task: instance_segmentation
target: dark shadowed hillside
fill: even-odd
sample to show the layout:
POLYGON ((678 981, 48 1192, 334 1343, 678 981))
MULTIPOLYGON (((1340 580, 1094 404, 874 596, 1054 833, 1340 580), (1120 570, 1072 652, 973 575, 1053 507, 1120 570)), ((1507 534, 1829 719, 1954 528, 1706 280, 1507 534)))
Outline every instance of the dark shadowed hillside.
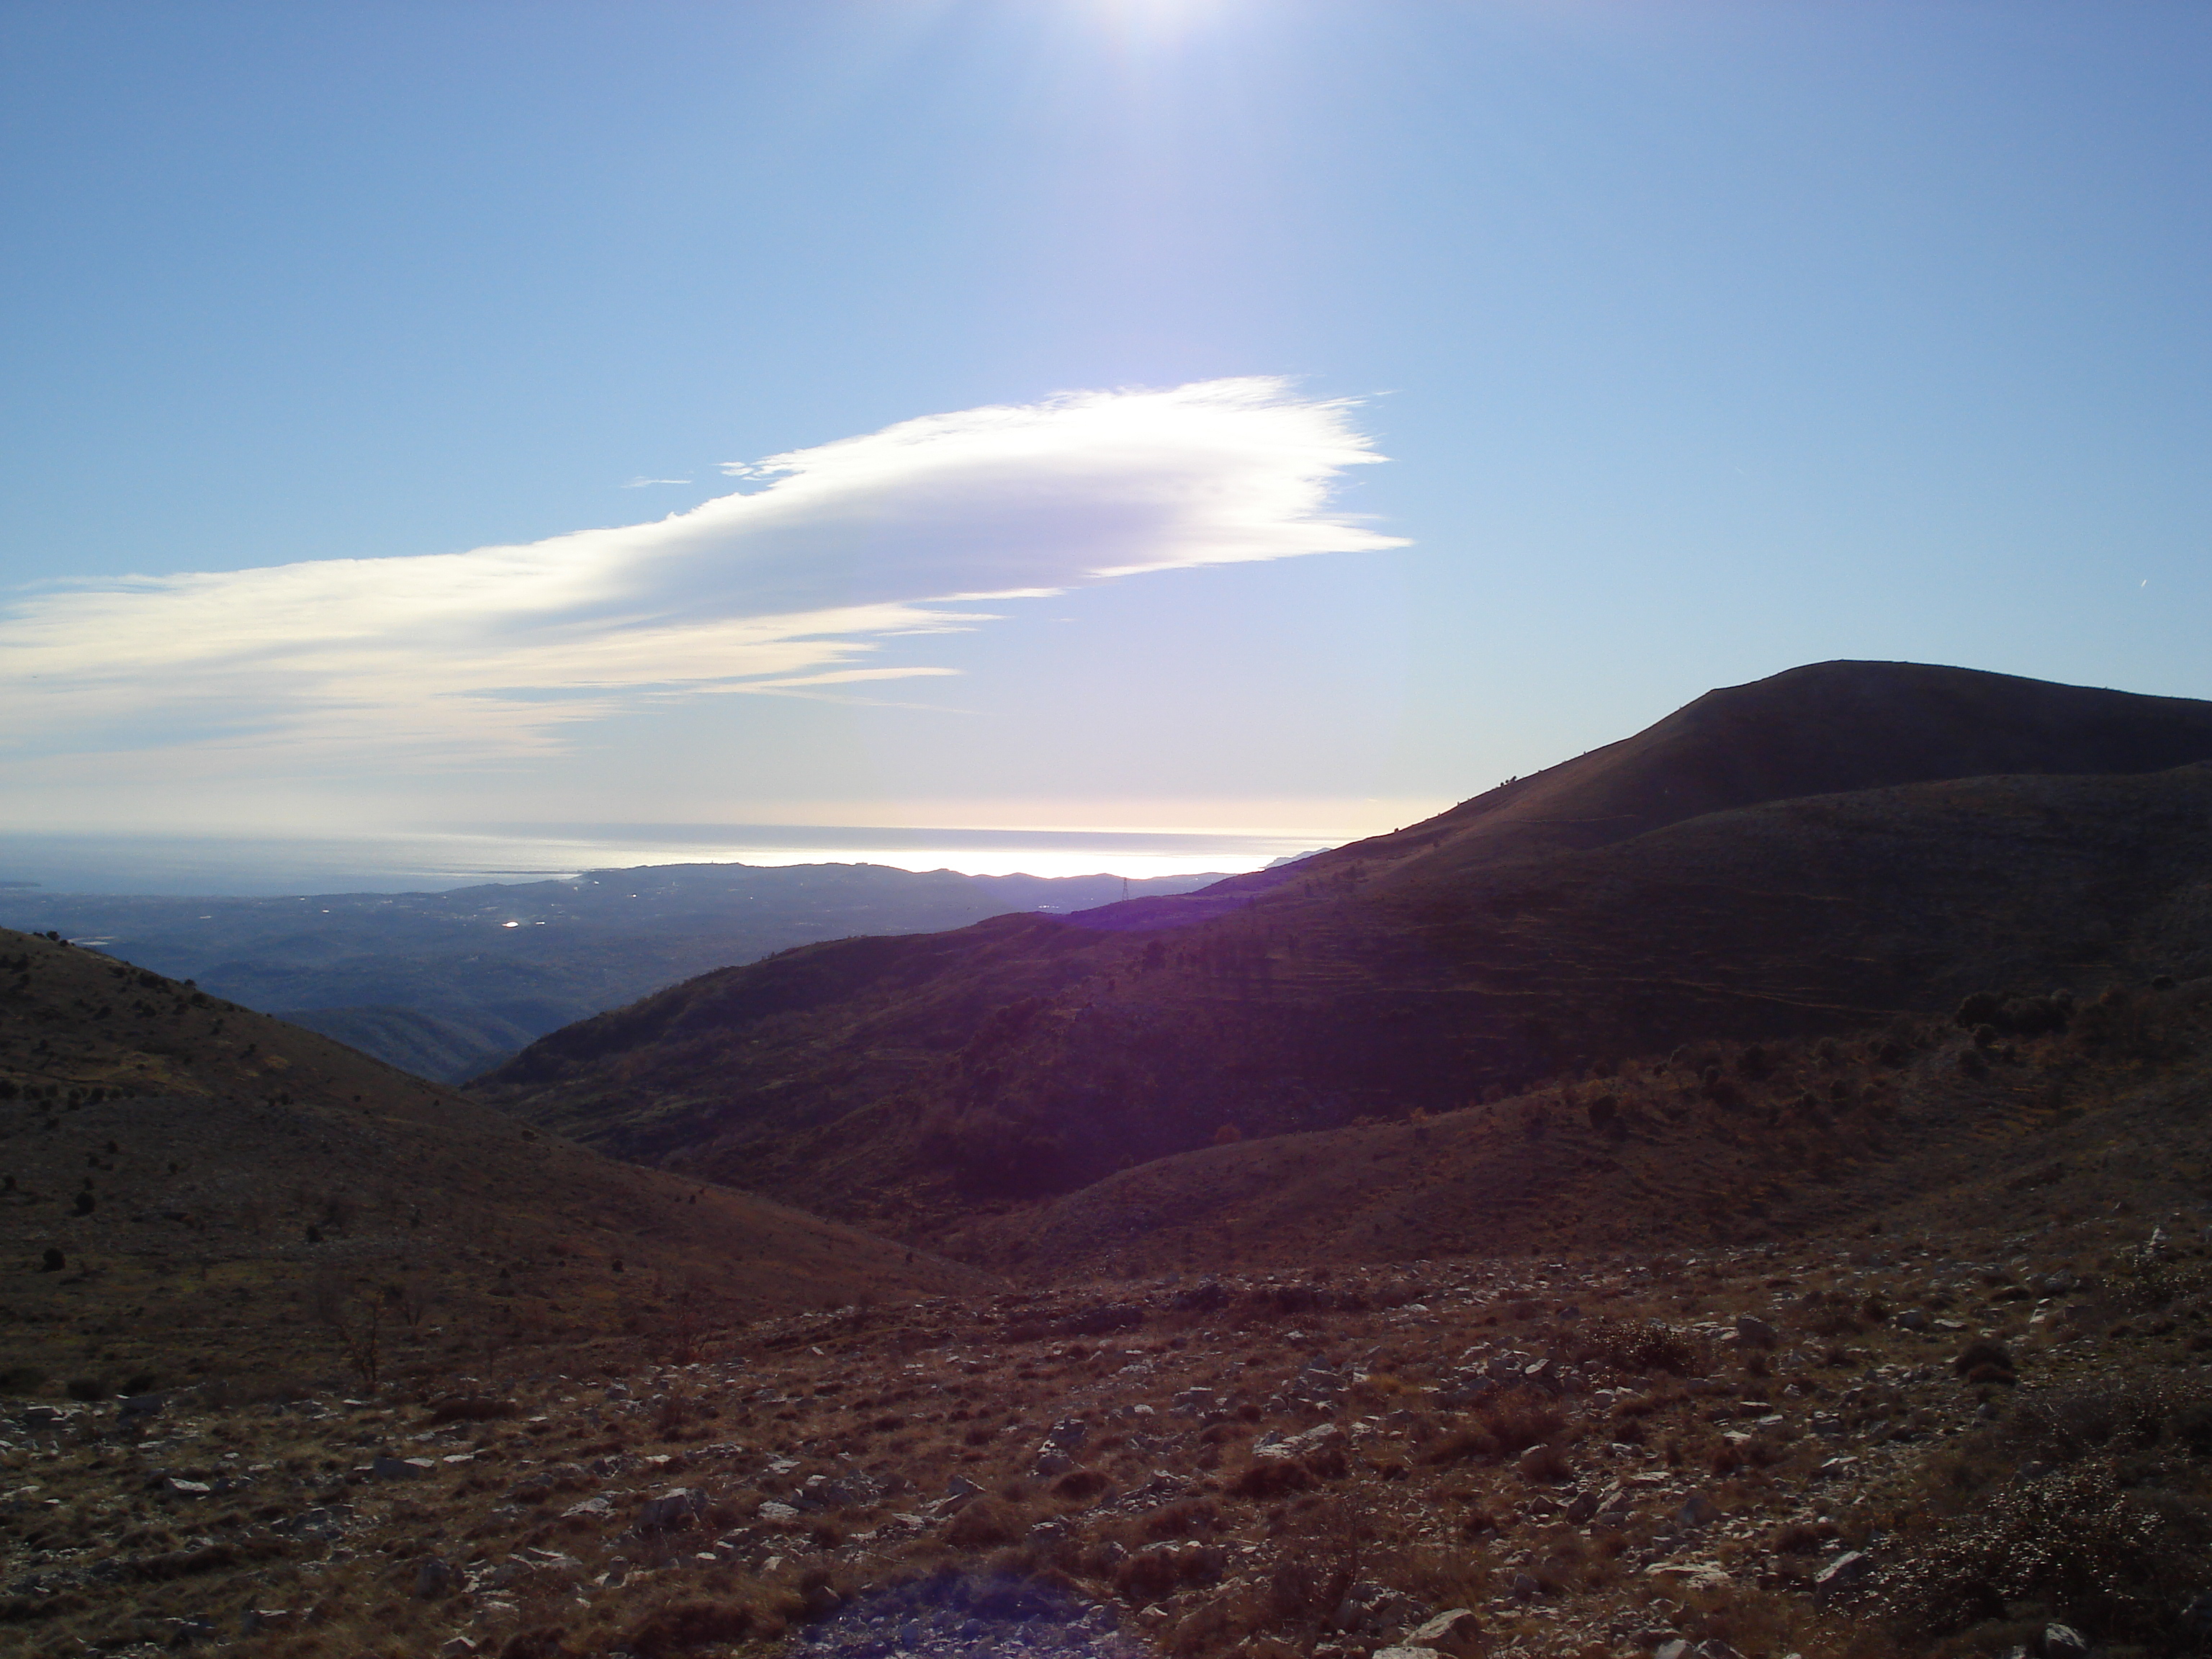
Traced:
POLYGON ((2040 996, 1968 1009, 1969 1018, 1898 1019, 1865 1035, 1763 1043, 1695 1043, 1456 1112, 1210 1146, 1127 1170, 1072 1194, 965 1223, 951 1241, 962 1257, 1067 1279, 1352 1262, 1701 1248, 1859 1233, 1872 1217, 1893 1230, 2014 1229, 2124 1209, 2159 1216, 2204 1210, 2212 1169, 2212 1121, 2203 1109, 2212 1054, 2212 977, 2171 984, 2113 986, 2086 1003, 2053 1005, 2040 996))
POLYGON ((2211 769, 2212 706, 1905 665, 1837 663, 1711 694, 1637 737, 1509 785, 1411 829, 1184 896, 1139 900, 1066 918, 1006 917, 952 933, 818 945, 702 979, 546 1038, 483 1082, 479 1096, 609 1149, 931 1237, 975 1207, 1076 1189, 1130 1166, 1212 1143, 1449 1110, 1687 1041, 1771 1039, 1857 1029, 1951 1006, 1971 991, 2096 990, 2212 962, 2211 769))
POLYGON ((40 937, 0 930, 0 1340, 12 1364, 120 1379, 150 1368, 172 1381, 219 1375, 266 1387, 346 1364, 337 1309, 375 1314, 388 1366, 468 1367, 490 1353, 626 1332, 653 1340, 787 1310, 973 1285, 968 1271, 754 1198, 611 1160, 307 1032, 122 962, 40 937))

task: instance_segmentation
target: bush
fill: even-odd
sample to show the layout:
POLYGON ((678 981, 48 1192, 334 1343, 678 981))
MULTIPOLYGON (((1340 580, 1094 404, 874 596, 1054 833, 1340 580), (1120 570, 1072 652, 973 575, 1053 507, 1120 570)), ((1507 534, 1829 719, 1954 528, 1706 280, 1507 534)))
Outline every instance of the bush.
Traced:
POLYGON ((945 1533, 945 1541, 955 1548, 971 1551, 1015 1543, 1026 1529, 1025 1519, 1014 1509, 988 1498, 978 1498, 959 1509, 945 1533))
POLYGON ((623 1638, 623 1645, 639 1659, 674 1659, 711 1644, 735 1644, 754 1638, 781 1636, 785 1622, 782 1618, 763 1614, 750 1607, 723 1601, 690 1601, 662 1605, 633 1625, 623 1638))
POLYGON ((1110 1483, 1107 1476, 1100 1471, 1086 1468, 1079 1468, 1067 1472, 1052 1484, 1050 1490, 1054 1496, 1067 1501, 1087 1502, 1104 1492, 1110 1483))
POLYGON ((2109 1467, 2099 1463, 2004 1487, 1984 1508, 1911 1547, 1874 1583, 1875 1604, 1916 1638, 1946 1634, 1985 1620, 2002 1619, 2008 1601, 2048 1602, 2059 1620, 2106 1636, 2151 1643, 2172 1651, 2177 1612, 2187 1601, 2201 1570, 2203 1540, 2181 1519, 2162 1516, 2119 1492, 2109 1467))
POLYGON ((1316 1483, 1313 1474, 1303 1463, 1295 1458, 1258 1456, 1231 1480, 1226 1489, 1231 1497, 1250 1500, 1265 1501, 1310 1488, 1316 1483))
POLYGON ((1689 1334, 1656 1321, 1636 1321, 1605 1316, 1586 1322, 1582 1328, 1583 1358, 1597 1358, 1623 1371, 1638 1373, 1662 1371, 1679 1376, 1702 1375, 1705 1368, 1700 1346, 1689 1334))
POLYGON ((1567 1420, 1552 1398, 1539 1389, 1523 1387, 1505 1390, 1479 1401, 1466 1420, 1434 1441, 1420 1454, 1424 1463, 1444 1465, 1474 1458, 1502 1459, 1551 1441, 1564 1431, 1567 1420))
POLYGON ((2024 1456, 2064 1465, 2097 1454, 2148 1449, 2168 1438, 2195 1448, 2201 1425, 2212 1418, 2212 1398, 2203 1383, 2185 1384, 2160 1380, 2138 1384, 2080 1389, 2021 1401, 2005 1425, 2005 1437, 2024 1456))
POLYGON ((2008 1348, 2001 1341, 1984 1339, 1970 1343, 1952 1362, 1955 1373, 1970 1382, 2011 1382, 2014 1380, 2013 1362, 2008 1348))

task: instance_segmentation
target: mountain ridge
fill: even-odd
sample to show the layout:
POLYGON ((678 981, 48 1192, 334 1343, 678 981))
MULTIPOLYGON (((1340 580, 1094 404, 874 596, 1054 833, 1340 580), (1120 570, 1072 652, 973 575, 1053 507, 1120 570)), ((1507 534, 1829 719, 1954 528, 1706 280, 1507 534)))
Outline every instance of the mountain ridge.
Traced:
POLYGON ((2212 809, 2212 705, 1908 665, 1824 664, 1706 696, 1638 735, 1472 799, 1425 823, 1183 896, 1133 901, 1063 918, 1004 917, 954 933, 815 946, 698 980, 545 1038, 477 1085, 478 1096, 626 1156, 731 1179, 914 1237, 937 1238, 974 1206, 1064 1193, 1231 1130, 1258 1136, 1453 1108, 1686 1038, 1777 1038, 1933 1012, 1972 990, 2100 985, 2202 958, 2202 829, 2212 809))

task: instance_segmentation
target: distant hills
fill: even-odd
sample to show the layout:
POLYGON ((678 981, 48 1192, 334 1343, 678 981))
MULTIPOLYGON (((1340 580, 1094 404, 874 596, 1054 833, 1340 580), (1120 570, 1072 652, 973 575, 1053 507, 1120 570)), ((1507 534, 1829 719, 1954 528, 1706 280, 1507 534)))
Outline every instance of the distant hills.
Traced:
POLYGON ((952 928, 1007 911, 1077 910, 1123 896, 1177 893, 1216 879, 1207 875, 1164 878, 977 876, 857 864, 769 866, 719 864, 596 871, 573 879, 481 884, 440 893, 353 893, 271 898, 175 898, 0 893, 0 919, 34 932, 55 930, 219 995, 318 1030, 421 1076, 452 1082, 476 1074, 550 1030, 716 967, 744 963, 803 942, 952 928))
POLYGON ((1505 1099, 1692 1043, 1802 1040, 1947 1012, 1971 992, 2097 991, 2212 968, 2212 705, 1914 665, 1836 662, 1710 694, 1638 735, 1476 798, 1418 826, 1180 896, 1138 898, 1067 916, 1005 916, 951 933, 817 945, 704 976, 543 1038, 474 1088, 477 1097, 626 1157, 720 1178, 914 1237, 945 1237, 990 1208, 1072 1193, 1136 1166, 1225 1140, 1393 1121, 1505 1099))

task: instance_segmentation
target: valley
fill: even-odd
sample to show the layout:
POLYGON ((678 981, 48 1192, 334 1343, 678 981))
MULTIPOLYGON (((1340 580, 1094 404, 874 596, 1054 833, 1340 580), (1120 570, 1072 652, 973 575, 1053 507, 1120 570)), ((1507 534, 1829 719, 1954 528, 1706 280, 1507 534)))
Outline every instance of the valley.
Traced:
POLYGON ((1180 892, 1212 878, 974 876, 864 865, 765 866, 704 865, 589 872, 573 878, 483 884, 436 893, 341 893, 272 898, 185 898, 50 894, 20 888, 0 894, 0 921, 33 932, 52 931, 323 1033, 425 1078, 459 1083, 556 1028, 708 970, 823 939, 941 930, 1007 912, 1083 908, 1123 895, 1180 892))

